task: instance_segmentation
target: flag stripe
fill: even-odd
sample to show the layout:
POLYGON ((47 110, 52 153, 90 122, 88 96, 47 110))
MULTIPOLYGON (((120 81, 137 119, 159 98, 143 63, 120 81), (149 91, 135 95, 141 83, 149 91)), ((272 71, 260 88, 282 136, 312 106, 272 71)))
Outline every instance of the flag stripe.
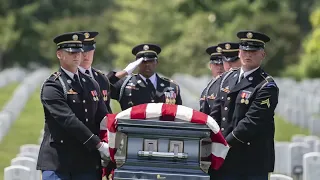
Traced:
POLYGON ((178 105, 177 107, 177 105, 169 104, 163 104, 161 108, 161 115, 160 120, 167 121, 174 121, 176 116, 177 110, 178 105))
POLYGON ((191 108, 179 105, 177 108, 176 118, 182 120, 186 120, 184 121, 190 122, 192 118, 193 114, 193 109, 191 109, 191 108))
POLYGON ((161 111, 162 107, 162 103, 149 103, 146 108, 146 117, 147 119, 152 118, 159 118, 159 114, 163 113, 161 111))
POLYGON ((130 118, 133 119, 146 119, 146 111, 148 104, 140 104, 142 105, 133 106, 130 113, 130 118))
POLYGON ((205 114, 201 112, 194 110, 193 111, 192 117, 191 119, 191 123, 204 124, 206 124, 208 116, 208 115, 205 114))

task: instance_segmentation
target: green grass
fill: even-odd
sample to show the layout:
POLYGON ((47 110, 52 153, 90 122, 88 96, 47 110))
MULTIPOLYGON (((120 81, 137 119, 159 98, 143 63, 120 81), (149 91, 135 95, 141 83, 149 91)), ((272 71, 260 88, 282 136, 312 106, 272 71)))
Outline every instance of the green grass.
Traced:
POLYGON ((16 83, 11 83, 8 85, 4 87, 0 88, 0 111, 11 98, 15 90, 19 84, 18 82, 14 82, 16 83))
POLYGON ((276 130, 275 135, 275 140, 278 141, 291 141, 291 137, 296 134, 301 134, 308 135, 311 133, 306 129, 304 129, 299 127, 292 124, 287 121, 286 121, 282 118, 278 116, 276 116, 275 119, 275 126, 276 130))
POLYGON ((38 139, 40 136, 40 132, 43 127, 44 121, 43 119, 44 117, 42 106, 40 102, 39 93, 38 89, 30 98, 26 105, 24 109, 21 113, 19 118, 15 121, 7 135, 0 144, 0 180, 4 180, 3 179, 4 168, 10 165, 11 159, 15 158, 19 151, 19 147, 24 144, 38 144, 38 139))

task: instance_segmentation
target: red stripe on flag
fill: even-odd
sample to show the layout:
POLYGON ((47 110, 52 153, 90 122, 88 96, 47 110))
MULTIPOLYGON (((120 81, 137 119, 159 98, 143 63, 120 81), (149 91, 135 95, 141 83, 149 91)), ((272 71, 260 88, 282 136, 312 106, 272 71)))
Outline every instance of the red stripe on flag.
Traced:
POLYGON ((113 162, 115 162, 115 155, 117 151, 117 149, 115 148, 109 148, 110 156, 110 160, 113 162))
POLYGON ((192 117, 191 119, 191 123, 204 124, 206 124, 208 116, 208 115, 205 114, 201 112, 194 110, 193 111, 192 117))
POLYGON ((147 104, 136 105, 138 106, 133 106, 130 113, 130 119, 146 119, 146 109, 148 104, 146 103, 147 104))
POLYGON ((217 134, 214 134, 212 131, 211 136, 211 141, 216 143, 220 143, 226 146, 228 145, 226 141, 221 132, 220 130, 217 134))
POLYGON ((220 157, 217 157, 212 154, 211 155, 211 168, 217 170, 221 167, 224 162, 224 159, 220 157))
POLYGON ((107 114, 107 119, 108 117, 107 122, 107 128, 110 132, 115 133, 116 131, 116 125, 115 123, 116 119, 116 115, 118 114, 107 114))
POLYGON ((105 130, 100 130, 99 136, 102 141, 107 142, 108 142, 108 138, 107 133, 109 131, 105 130))
POLYGON ((164 104, 163 103, 161 112, 160 120, 165 121, 174 121, 176 116, 177 108, 178 106, 174 104, 164 104))

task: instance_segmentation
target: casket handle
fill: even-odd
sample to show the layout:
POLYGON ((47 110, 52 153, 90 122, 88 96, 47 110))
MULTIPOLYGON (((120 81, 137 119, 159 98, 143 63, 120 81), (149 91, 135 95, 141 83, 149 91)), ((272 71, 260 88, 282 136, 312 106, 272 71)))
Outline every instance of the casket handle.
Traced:
POLYGON ((182 159, 186 159, 188 158, 188 154, 186 153, 182 153, 166 152, 161 152, 145 151, 138 151, 138 156, 143 157, 158 157, 167 158, 182 159))

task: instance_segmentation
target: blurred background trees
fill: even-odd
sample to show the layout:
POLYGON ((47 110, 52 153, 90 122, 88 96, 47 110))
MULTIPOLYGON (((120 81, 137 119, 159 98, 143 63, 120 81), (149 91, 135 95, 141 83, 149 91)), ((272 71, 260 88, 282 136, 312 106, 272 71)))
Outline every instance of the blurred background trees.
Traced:
POLYGON ((191 74, 195 76, 209 74, 207 67, 209 56, 205 53, 205 49, 220 42, 229 41, 238 41, 236 31, 249 29, 263 32, 269 35, 271 39, 267 46, 267 56, 263 65, 267 72, 274 76, 292 76, 297 78, 320 77, 320 5, 314 0, 284 0, 280 1, 272 0, 173 0, 154 1, 150 0, 123 0, 119 1, 111 0, 0 0, 0 36, 2 41, 0 45, 0 68, 16 65, 27 66, 31 64, 50 66, 57 65, 57 60, 55 56, 55 45, 52 40, 57 35, 65 32, 83 30, 94 30, 100 33, 96 38, 97 44, 95 63, 101 65, 107 69, 122 68, 135 58, 131 53, 131 49, 136 45, 142 43, 155 43, 163 47, 159 59, 158 71, 168 76, 178 72, 191 74))

